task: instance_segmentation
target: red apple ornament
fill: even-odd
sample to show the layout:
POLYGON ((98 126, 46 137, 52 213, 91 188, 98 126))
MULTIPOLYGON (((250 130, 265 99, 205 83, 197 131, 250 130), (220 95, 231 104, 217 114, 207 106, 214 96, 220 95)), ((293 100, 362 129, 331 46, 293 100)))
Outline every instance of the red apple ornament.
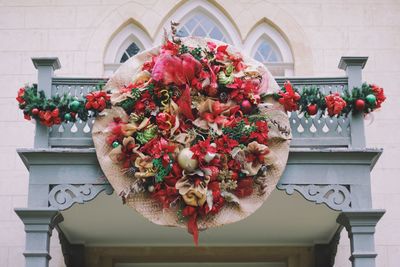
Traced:
POLYGON ((318 106, 315 104, 312 104, 308 105, 307 109, 307 113, 312 116, 313 115, 317 114, 318 110, 318 106))
POLYGON ((355 109, 358 111, 363 111, 365 107, 365 101, 361 99, 357 99, 355 102, 355 109))

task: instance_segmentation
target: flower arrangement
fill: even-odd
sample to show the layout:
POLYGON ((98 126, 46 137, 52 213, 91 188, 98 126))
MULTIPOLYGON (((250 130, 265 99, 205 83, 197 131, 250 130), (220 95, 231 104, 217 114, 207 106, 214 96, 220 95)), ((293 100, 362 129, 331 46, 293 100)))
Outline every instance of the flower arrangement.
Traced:
POLYGON ((146 194, 160 203, 167 209, 174 205, 179 207, 177 211, 181 220, 185 222, 196 243, 198 238, 197 219, 216 215, 228 203, 234 204, 241 198, 249 197, 254 191, 256 179, 267 167, 269 129, 267 119, 260 111, 262 100, 260 89, 262 82, 262 73, 248 69, 240 54, 230 53, 226 44, 218 45, 210 40, 205 47, 189 47, 174 38, 165 42, 158 54, 152 56, 150 61, 145 62, 130 84, 124 86, 111 95, 112 104, 123 109, 128 118, 114 117, 107 127, 107 143, 112 149, 109 154, 114 163, 119 165, 135 182, 135 192, 146 194))

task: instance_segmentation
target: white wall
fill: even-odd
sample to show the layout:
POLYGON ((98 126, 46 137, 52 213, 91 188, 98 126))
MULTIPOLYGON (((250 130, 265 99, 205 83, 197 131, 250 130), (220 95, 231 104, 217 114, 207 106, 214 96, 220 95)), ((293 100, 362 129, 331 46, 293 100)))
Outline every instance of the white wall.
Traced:
MULTIPOLYGON (((103 55, 113 33, 132 16, 153 40, 157 37, 169 11, 177 7, 178 0, 152 0, 131 2, 123 0, 64 0, 0 0, 0 82, 1 86, 0 109, 0 266, 23 266, 24 233, 22 224, 13 212, 13 207, 24 207, 26 203, 28 173, 14 150, 18 147, 32 147, 34 125, 24 121, 14 99, 17 89, 26 82, 36 82, 36 73, 29 58, 37 56, 59 56, 63 68, 56 74, 62 76, 103 76, 103 55)), ((296 75, 344 75, 337 67, 339 58, 344 55, 366 55, 370 57, 364 72, 364 80, 374 82, 384 87, 388 98, 381 111, 375 113, 373 122, 365 128, 369 147, 382 147, 386 150, 374 170, 372 179, 374 207, 387 209, 387 213, 379 224, 376 236, 379 267, 397 267, 400 260, 400 201, 398 174, 400 170, 397 158, 400 149, 400 121, 397 114, 400 92, 397 85, 400 72, 400 4, 397 0, 365 1, 360 0, 344 1, 297 0, 239 1, 219 0, 217 4, 224 8, 224 13, 236 23, 236 29, 244 40, 256 23, 265 17, 283 32, 293 50, 296 75)), ((348 260, 349 252, 348 241, 344 234, 339 247, 336 267, 350 266, 348 260)), ((62 259, 57 240, 53 239, 52 266, 62 266, 62 259)))

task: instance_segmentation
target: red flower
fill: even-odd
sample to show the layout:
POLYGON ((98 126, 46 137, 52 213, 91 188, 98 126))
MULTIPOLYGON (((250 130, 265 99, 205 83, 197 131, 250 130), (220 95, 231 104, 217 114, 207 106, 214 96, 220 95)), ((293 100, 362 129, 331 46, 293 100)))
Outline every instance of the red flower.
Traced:
POLYGON ((17 99, 18 103, 23 104, 25 101, 23 97, 24 97, 25 92, 25 88, 23 87, 21 87, 18 91, 18 96, 17 94, 16 101, 17 99))
POLYGON ((177 105, 179 106, 179 110, 187 119, 191 120, 195 120, 194 116, 192 112, 191 105, 192 102, 190 93, 190 89, 188 85, 186 85, 186 87, 183 91, 181 96, 180 97, 177 101, 177 105))
POLYGON ((224 61, 225 56, 228 56, 228 52, 226 51, 228 47, 228 45, 221 45, 217 47, 216 60, 222 61, 223 59, 224 61))
POLYGON ((109 124, 108 129, 109 131, 110 129, 111 134, 107 136, 106 142, 110 145, 115 141, 123 142, 122 141, 124 136, 123 125, 127 124, 126 123, 122 121, 123 120, 119 117, 114 117, 112 122, 109 124))
POLYGON ((370 85, 374 95, 375 95, 376 99, 376 108, 380 108, 382 103, 385 101, 386 97, 385 97, 383 88, 380 87, 374 84, 370 85))
POLYGON ((168 133, 170 129, 174 127, 176 119, 176 117, 175 116, 165 112, 161 112, 163 113, 158 113, 156 117, 156 122, 159 129, 168 133))
POLYGON ((233 66, 234 66, 236 71, 239 72, 244 69, 246 68, 246 66, 243 61, 242 57, 233 55, 230 55, 229 58, 232 62, 233 66))
POLYGON ((165 184, 158 184, 155 186, 155 190, 153 194, 152 192, 152 197, 154 198, 161 203, 162 203, 164 209, 165 208, 170 208, 170 204, 179 197, 179 194, 177 190, 174 186, 169 186, 165 184))
POLYGON ((154 158, 162 158, 162 162, 165 167, 169 162, 170 160, 168 153, 173 153, 175 149, 175 145, 170 145, 166 139, 162 138, 154 138, 148 142, 143 146, 140 149, 140 151, 154 158))
POLYGON ((156 105, 153 100, 152 96, 150 95, 149 91, 145 91, 141 94, 141 98, 137 101, 136 101, 134 105, 134 109, 135 113, 139 114, 143 114, 146 110, 154 110, 156 109, 156 105))
POLYGON ((104 110, 106 108, 107 104, 107 103, 110 99, 110 95, 109 95, 104 91, 94 91, 96 92, 92 92, 86 95, 86 99, 87 101, 85 105, 85 108, 88 110, 92 109, 97 111, 100 112, 104 110))
POLYGON ((190 54, 187 53, 182 55, 178 56, 167 54, 161 54, 157 59, 154 66, 152 73, 152 77, 155 81, 162 82, 165 84, 170 84, 183 85, 188 83, 192 81, 200 71, 202 67, 201 63, 197 60, 190 54))
POLYGON ((241 102, 245 99, 250 99, 252 95, 257 94, 258 88, 258 86, 250 80, 243 80, 239 78, 235 78, 233 83, 226 86, 226 87, 231 89, 231 91, 229 94, 230 98, 234 100, 238 103, 243 103, 241 102))
POLYGON ((168 40, 166 40, 166 42, 162 45, 161 50, 161 52, 162 54, 177 55, 179 51, 179 45, 168 40))
POLYGON ((239 197, 241 198, 244 197, 251 195, 253 192, 253 184, 254 182, 252 178, 251 177, 247 177, 237 181, 237 187, 235 191, 235 194, 239 197))
POLYGON ((295 111, 299 109, 298 102, 299 101, 301 97, 300 96, 297 92, 295 92, 290 82, 288 81, 287 80, 284 84, 285 91, 283 91, 283 90, 278 93, 280 97, 278 101, 278 102, 284 106, 286 112, 287 111, 295 111))
POLYGON ((339 94, 340 93, 333 93, 325 97, 326 104, 329 116, 339 115, 344 108, 345 108, 347 104, 339 94))
POLYGON ((201 162, 204 162, 204 157, 205 157, 207 153, 216 153, 217 151, 216 147, 212 146, 210 143, 210 138, 208 138, 204 141, 200 141, 195 145, 190 148, 190 150, 194 153, 192 157, 193 159, 197 159, 201 162))
POLYGON ((154 54, 151 59, 151 61, 148 61, 143 64, 142 69, 143 70, 145 70, 151 72, 155 64, 155 62, 157 58, 156 54, 155 56, 154 54))
POLYGON ((259 143, 262 144, 266 144, 268 140, 268 131, 269 131, 267 122, 263 121, 257 121, 255 124, 257 128, 257 130, 251 133, 249 137, 249 139, 251 139, 255 140, 259 143))
POLYGON ((207 44, 208 48, 211 52, 214 51, 217 46, 214 42, 212 42, 208 41, 207 44))
POLYGON ((58 108, 55 109, 51 111, 49 110, 45 111, 43 110, 39 111, 38 116, 39 114, 40 123, 45 126, 50 127, 57 124, 61 124, 61 119, 59 116, 59 112, 58 108))
POLYGON ((221 136, 223 137, 217 139, 215 142, 217 146, 217 151, 220 152, 228 154, 231 152, 233 148, 237 147, 240 144, 235 140, 230 138, 226 135, 221 136))
POLYGON ((24 114, 24 119, 29 120, 31 120, 31 116, 29 114, 25 113, 24 114))

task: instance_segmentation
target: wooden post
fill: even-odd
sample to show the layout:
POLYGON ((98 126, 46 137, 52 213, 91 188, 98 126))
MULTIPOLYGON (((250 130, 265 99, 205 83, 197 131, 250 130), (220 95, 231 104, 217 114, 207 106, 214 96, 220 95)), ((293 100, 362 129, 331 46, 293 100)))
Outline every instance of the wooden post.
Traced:
MULTIPOLYGON (((355 87, 360 87, 362 84, 362 71, 369 57, 341 57, 338 67, 341 69, 345 70, 348 77, 348 87, 350 91, 355 87)), ((366 144, 365 140, 364 123, 364 118, 362 113, 351 114, 351 148, 365 148, 366 144)))
POLYGON ((16 214, 18 215, 25 225, 26 239, 26 243, 24 255, 25 257, 26 267, 48 267, 51 257, 49 252, 50 246, 50 237, 55 226, 63 220, 61 213, 56 209, 49 208, 35 209, 23 208, 21 209, 15 209, 16 214))
POLYGON ((383 210, 354 210, 350 211, 343 211, 337 219, 337 222, 345 227, 348 233, 350 239, 351 249, 351 255, 350 260, 352 263, 352 267, 376 267, 375 260, 377 254, 375 251, 375 243, 374 239, 375 227, 377 223, 386 212, 383 210))
MULTIPOLYGON (((60 68, 60 63, 58 57, 52 57, 50 58, 32 58, 32 61, 35 67, 38 71, 38 91, 43 90, 46 96, 50 98, 51 94, 52 80, 54 71, 60 68)), ((48 133, 49 131, 47 127, 42 125, 38 123, 36 124, 34 144, 34 148, 46 148, 49 146, 48 133)))

